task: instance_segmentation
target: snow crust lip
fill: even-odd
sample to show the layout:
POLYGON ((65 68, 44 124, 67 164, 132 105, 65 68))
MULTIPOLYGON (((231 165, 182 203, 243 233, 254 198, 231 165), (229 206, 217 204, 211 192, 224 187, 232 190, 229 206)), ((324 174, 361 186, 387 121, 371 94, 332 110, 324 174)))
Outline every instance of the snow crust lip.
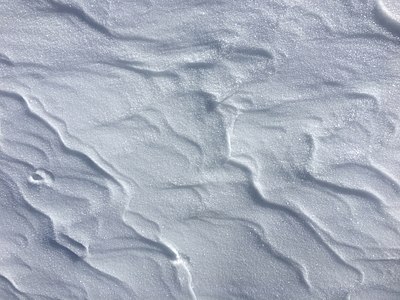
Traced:
POLYGON ((399 132, 400 8, 395 0, 309 1, 239 1, 18 0, 0 5, 0 299, 400 299, 400 187, 399 132))
POLYGON ((378 0, 376 6, 375 11, 377 20, 390 31, 394 34, 398 36, 400 33, 400 6, 397 1, 389 0, 378 0))

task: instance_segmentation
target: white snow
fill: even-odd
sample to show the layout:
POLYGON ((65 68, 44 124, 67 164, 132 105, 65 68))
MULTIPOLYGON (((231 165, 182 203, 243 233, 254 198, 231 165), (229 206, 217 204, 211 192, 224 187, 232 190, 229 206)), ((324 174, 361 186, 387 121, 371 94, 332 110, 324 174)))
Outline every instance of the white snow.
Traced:
POLYGON ((134 0, 0 0, 0 299, 372 299, 400 299, 400 104, 400 2, 395 0, 231 0, 134 0))

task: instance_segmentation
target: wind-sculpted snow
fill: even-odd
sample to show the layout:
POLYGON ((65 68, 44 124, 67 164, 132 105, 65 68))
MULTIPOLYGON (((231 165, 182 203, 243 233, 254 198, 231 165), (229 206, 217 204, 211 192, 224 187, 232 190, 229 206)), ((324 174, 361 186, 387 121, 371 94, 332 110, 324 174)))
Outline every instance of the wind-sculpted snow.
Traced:
POLYGON ((199 1, 18 0, 0 2, 0 299, 400 299, 400 149, 398 96, 400 91, 400 6, 395 0, 311 1, 199 1))

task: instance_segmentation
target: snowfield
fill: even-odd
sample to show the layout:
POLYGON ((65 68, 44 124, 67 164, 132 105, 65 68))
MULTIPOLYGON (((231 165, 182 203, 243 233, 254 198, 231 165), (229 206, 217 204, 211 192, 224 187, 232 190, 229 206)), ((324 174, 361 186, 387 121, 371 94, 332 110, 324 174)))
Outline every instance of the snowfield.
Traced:
POLYGON ((0 8, 0 299, 106 299, 223 299, 319 299, 400 300, 400 1, 394 0, 2 0, 0 8))

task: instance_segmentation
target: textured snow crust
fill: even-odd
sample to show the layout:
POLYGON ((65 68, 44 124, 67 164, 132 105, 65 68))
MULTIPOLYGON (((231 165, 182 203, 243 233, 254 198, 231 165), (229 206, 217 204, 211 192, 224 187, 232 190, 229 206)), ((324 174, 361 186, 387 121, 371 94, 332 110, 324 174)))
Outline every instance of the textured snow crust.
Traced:
POLYGON ((400 299, 400 2, 396 0, 204 0, 2 0, 0 8, 0 299, 373 299, 400 299))

